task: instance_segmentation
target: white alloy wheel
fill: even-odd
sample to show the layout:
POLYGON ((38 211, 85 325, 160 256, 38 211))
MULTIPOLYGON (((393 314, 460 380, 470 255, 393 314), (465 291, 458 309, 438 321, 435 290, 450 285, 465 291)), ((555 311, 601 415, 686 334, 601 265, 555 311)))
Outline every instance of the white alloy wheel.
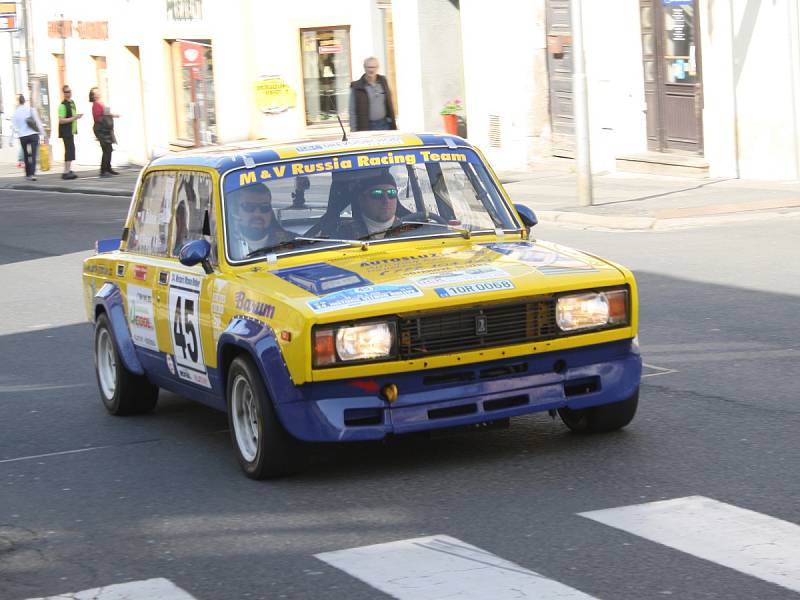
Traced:
POLYGON ((259 422, 259 411, 256 398, 250 383, 244 375, 238 374, 234 380, 231 393, 231 406, 233 427, 238 448, 243 458, 248 462, 254 462, 258 451, 260 433, 259 422))
POLYGON ((95 351, 96 353, 96 366, 101 390, 106 399, 111 400, 115 395, 117 383, 117 367, 116 356, 111 335, 108 329, 102 328, 98 333, 95 351))

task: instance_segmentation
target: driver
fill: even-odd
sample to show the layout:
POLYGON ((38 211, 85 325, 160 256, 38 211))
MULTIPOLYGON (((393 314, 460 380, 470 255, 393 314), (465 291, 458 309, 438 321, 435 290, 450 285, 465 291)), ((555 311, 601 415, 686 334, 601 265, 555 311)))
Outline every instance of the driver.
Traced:
POLYGON ((341 224, 334 237, 345 239, 360 239, 371 235, 376 238, 383 238, 386 234, 379 233, 401 224, 400 219, 396 216, 398 192, 396 182, 388 170, 382 169, 376 171, 375 175, 359 182, 361 189, 352 206, 353 218, 352 222, 341 224))
POLYGON ((232 195, 232 234, 230 247, 231 257, 236 260, 245 258, 253 251, 291 240, 294 236, 280 225, 271 205, 272 197, 270 189, 264 184, 257 184, 242 188, 232 195))

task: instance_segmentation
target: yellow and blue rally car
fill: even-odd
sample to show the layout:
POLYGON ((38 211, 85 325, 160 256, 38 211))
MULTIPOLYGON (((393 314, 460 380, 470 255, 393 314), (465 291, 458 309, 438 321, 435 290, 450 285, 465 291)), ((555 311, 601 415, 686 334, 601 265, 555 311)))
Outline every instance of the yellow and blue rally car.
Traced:
POLYGON ((391 133, 336 141, 315 141, 264 148, 222 148, 158 158, 142 171, 120 240, 101 240, 83 268, 86 311, 95 326, 94 348, 99 392, 108 411, 116 416, 153 410, 160 387, 227 412, 236 455, 246 474, 254 479, 280 475, 296 469, 305 441, 325 442, 381 439, 388 435, 495 422, 538 411, 557 412, 570 429, 583 432, 609 431, 628 425, 637 409, 641 364, 637 341, 637 299, 635 279, 626 268, 578 251, 532 239, 536 216, 527 206, 513 205, 480 152, 458 136, 391 133))

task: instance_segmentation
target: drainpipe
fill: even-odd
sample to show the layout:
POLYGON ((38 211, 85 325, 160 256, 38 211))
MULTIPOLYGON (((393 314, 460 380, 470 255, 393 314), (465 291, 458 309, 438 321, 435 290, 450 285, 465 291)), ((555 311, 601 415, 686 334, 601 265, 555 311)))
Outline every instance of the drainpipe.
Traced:
POLYGON ((593 204, 588 111, 587 83, 583 44, 582 15, 582 0, 571 0, 572 49, 573 53, 573 104, 575 127, 576 158, 578 193, 578 198, 580 206, 589 206, 593 204))

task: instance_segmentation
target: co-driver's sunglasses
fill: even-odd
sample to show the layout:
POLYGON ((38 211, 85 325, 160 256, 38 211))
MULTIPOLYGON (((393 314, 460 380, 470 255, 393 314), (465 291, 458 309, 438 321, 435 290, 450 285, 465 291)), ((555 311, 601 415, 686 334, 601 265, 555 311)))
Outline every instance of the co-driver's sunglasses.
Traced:
POLYGON ((263 213, 268 213, 272 210, 270 204, 261 203, 253 202, 244 202, 239 205, 243 211, 247 213, 252 213, 257 211, 257 210, 263 213))
POLYGON ((398 191, 394 188, 384 189, 376 188, 369 191, 370 198, 375 199, 380 199, 384 197, 384 196, 389 199, 396 199, 398 195, 398 191))

